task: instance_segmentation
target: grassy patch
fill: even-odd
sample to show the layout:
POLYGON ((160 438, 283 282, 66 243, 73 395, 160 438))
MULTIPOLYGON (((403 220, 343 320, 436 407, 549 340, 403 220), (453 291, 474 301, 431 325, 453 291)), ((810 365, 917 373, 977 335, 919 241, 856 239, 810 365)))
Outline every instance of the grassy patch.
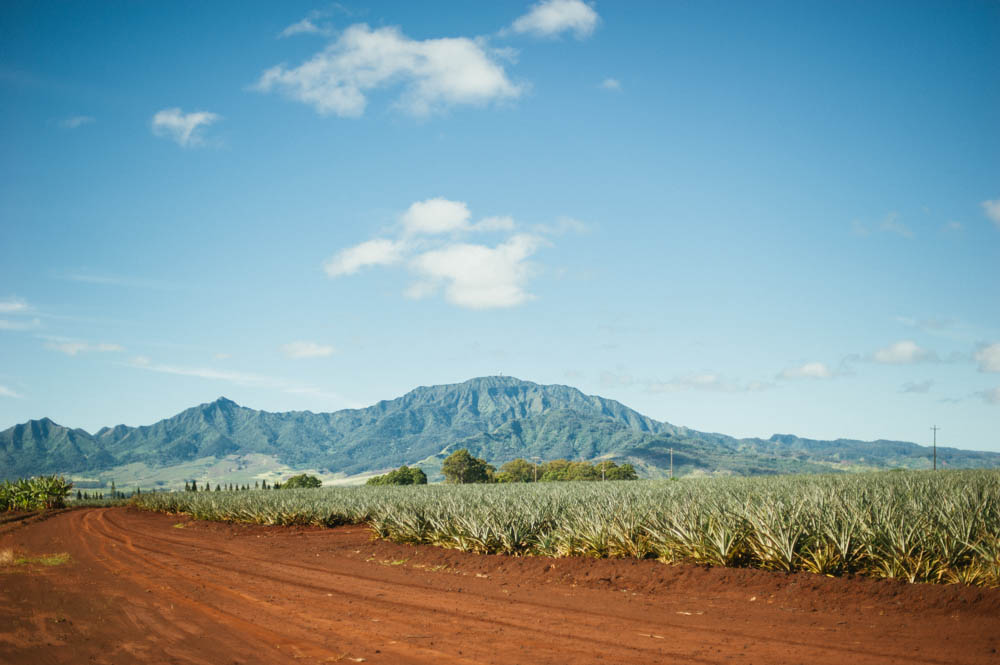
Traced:
POLYGON ((0 551, 0 568, 8 570, 23 566, 41 566, 50 567, 62 565, 70 563, 72 559, 68 553, 57 553, 36 555, 15 553, 12 549, 8 548, 0 551))

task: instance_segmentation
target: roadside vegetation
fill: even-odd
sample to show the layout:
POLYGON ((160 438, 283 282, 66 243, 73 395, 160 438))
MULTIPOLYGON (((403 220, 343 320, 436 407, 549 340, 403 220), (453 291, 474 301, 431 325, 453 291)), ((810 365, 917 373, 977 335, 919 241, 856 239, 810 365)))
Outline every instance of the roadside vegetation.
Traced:
POLYGON ((837 575, 856 574, 912 581, 1000 586, 1000 471, 964 471, 881 473, 835 476, 794 476, 663 481, 439 485, 420 487, 381 486, 276 492, 203 492, 142 494, 132 501, 140 507, 170 513, 186 513, 198 519, 281 525, 314 525, 367 524, 377 536, 398 542, 430 544, 473 552, 519 555, 657 558, 664 561, 837 575))
POLYGON ((3 481, 0 485, 0 511, 17 510, 22 511, 48 509, 65 507, 66 498, 72 489, 72 483, 66 480, 61 476, 39 476, 32 478, 24 478, 13 481, 3 481))

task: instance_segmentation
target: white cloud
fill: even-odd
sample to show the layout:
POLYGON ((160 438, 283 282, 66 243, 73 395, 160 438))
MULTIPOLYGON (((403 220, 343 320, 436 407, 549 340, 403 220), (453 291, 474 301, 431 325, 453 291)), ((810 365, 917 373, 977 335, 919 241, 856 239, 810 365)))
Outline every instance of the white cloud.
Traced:
POLYGON ((15 313, 28 311, 30 309, 27 303, 19 299, 9 299, 5 300, 0 300, 0 313, 15 313))
POLYGON ((646 390, 652 393, 664 393, 690 391, 702 391, 732 393, 758 392, 774 387, 770 383, 755 381, 747 383, 734 383, 715 373, 701 373, 688 375, 676 378, 668 382, 652 382, 647 385, 646 390))
POLYGON ((64 119, 59 123, 62 128, 67 129, 75 129, 87 124, 94 123, 96 120, 93 116, 79 115, 77 116, 72 116, 64 119))
POLYGON ((787 368, 780 373, 779 377, 785 379, 797 379, 804 378, 825 379, 830 378, 834 375, 832 370, 826 364, 819 362, 810 362, 796 367, 787 368))
POLYGON ((363 267, 381 265, 389 265, 399 261, 402 254, 402 247, 394 241, 386 239, 373 239, 340 251, 324 263, 324 268, 329 277, 354 274, 363 267))
POLYGON ((913 238, 913 233, 909 228, 899 220, 899 213, 893 212, 886 216, 879 225, 879 231, 893 233, 906 238, 913 238))
POLYGON ((239 385, 261 387, 274 387, 279 388, 284 387, 284 383, 273 379, 255 374, 209 368, 189 367, 159 364, 153 364, 147 357, 137 356, 130 361, 128 365, 135 368, 161 373, 225 381, 239 385))
POLYGON ((622 87, 620 81, 614 78, 605 78, 599 86, 603 89, 611 91, 621 91, 622 87))
POLYGON ((980 348, 974 355, 974 358, 978 364, 978 368, 980 372, 1000 372, 1000 341, 980 348))
POLYGON ((297 359, 306 358, 327 357, 334 353, 334 347, 327 345, 322 345, 318 343, 310 341, 295 341, 284 345, 281 348, 282 352, 288 357, 297 359))
POLYGON ((310 34, 329 35, 331 32, 330 27, 317 25, 314 21, 312 17, 308 17, 286 27, 278 36, 280 38, 285 38, 300 34, 310 34))
POLYGON ((22 396, 16 392, 6 386, 0 385, 0 397, 21 398, 22 396))
POLYGON ((911 340, 901 340, 874 352, 870 358, 875 362, 885 364, 912 364, 918 362, 936 360, 936 354, 921 347, 911 340))
POLYGON ((465 230, 469 228, 468 221, 470 214, 466 203, 437 197, 423 201, 413 203, 401 218, 405 230, 410 233, 420 233, 433 234, 465 230))
POLYGON ((342 117, 360 117, 368 104, 366 94, 377 89, 400 85, 403 91, 396 104, 408 112, 420 116, 456 105, 483 105, 500 100, 517 98, 523 89, 510 81, 502 65, 497 62, 495 54, 487 52, 482 43, 465 37, 418 40, 409 39, 396 27, 372 29, 367 24, 356 24, 348 28, 323 50, 297 67, 289 68, 282 64, 264 71, 254 88, 262 92, 281 91, 290 98, 311 105, 322 115, 335 114, 342 117))
POLYGON ((213 124, 222 117, 217 114, 204 111, 195 112, 184 114, 181 109, 176 107, 158 111, 152 118, 152 130, 155 135, 172 139, 183 147, 190 147, 203 144, 200 128, 213 124))
POLYGON ((514 32, 523 34, 525 33, 540 37, 553 37, 568 31, 572 31, 577 39, 582 39, 591 35, 598 24, 599 17, 592 7, 580 0, 542 0, 531 7, 528 13, 515 20, 511 27, 514 32))
POLYGON ((121 352, 125 350, 121 345, 108 343, 92 344, 70 340, 62 340, 54 339, 45 345, 47 348, 72 356, 82 352, 121 352))
POLYGON ((515 229, 516 224, 513 218, 509 216, 496 216, 484 218, 470 227, 472 230, 485 232, 498 231, 511 231, 515 229))
POLYGON ((37 318, 29 320, 16 320, 0 319, 0 330, 27 330, 37 328, 41 326, 41 321, 37 318))
POLYGON ((214 353, 212 357, 216 360, 225 360, 229 359, 233 356, 228 353, 223 353, 214 353))
MULTIPOLYGON (((445 296, 448 301, 460 306, 478 309, 516 306, 534 297, 525 290, 525 284, 530 274, 530 265, 525 261, 544 243, 540 237, 525 234, 517 234, 495 248, 474 244, 454 244, 418 255, 411 262, 413 269, 424 278, 418 284, 417 292, 421 295, 428 294, 434 290, 432 286, 444 282, 445 296)), ((409 295, 414 296, 412 286, 409 295)))
POLYGON ((403 292, 408 299, 424 299, 442 291, 446 299, 456 305, 478 309, 515 306, 533 298, 526 288, 534 267, 528 260, 539 248, 549 244, 543 234, 546 230, 554 235, 568 228, 575 228, 581 223, 565 218, 554 228, 537 227, 536 233, 517 233, 518 224, 509 216, 484 217, 474 224, 467 203, 438 197, 413 203, 401 216, 394 238, 376 238, 338 252, 323 265, 329 277, 353 274, 365 266, 402 264, 415 278, 403 292), (460 242, 460 235, 474 232, 491 232, 504 236, 496 245, 460 242))
POLYGON ((992 389, 981 391, 976 394, 982 398, 986 403, 1000 405, 1000 386, 992 389))
POLYGON ((1000 200, 986 200, 981 203, 982 208, 989 219, 1000 229, 1000 200))

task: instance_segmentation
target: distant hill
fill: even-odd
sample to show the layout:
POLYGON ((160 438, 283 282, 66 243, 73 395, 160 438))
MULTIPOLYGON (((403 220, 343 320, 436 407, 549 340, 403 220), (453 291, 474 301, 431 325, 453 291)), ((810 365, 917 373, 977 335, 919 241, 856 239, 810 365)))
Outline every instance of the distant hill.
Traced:
MULTIPOLYGON (((130 464, 156 469, 175 467, 197 460, 256 454, 270 457, 291 468, 325 470, 349 475, 418 463, 434 475, 448 452, 465 447, 496 465, 518 457, 548 459, 610 459, 633 462, 644 476, 663 476, 669 467, 671 450, 676 475, 730 473, 743 475, 890 468, 930 468, 931 448, 910 443, 890 441, 819 441, 779 434, 767 439, 743 439, 692 430, 649 418, 613 400, 586 395, 574 388, 560 385, 541 385, 509 377, 481 377, 458 384, 416 388, 402 397, 363 408, 326 413, 298 412, 272 413, 243 407, 225 398, 191 408, 149 426, 103 428, 94 434, 63 427, 45 418, 0 431, 0 477, 8 478, 45 473, 87 474, 130 464)), ((938 447, 938 461, 942 467, 1000 467, 1000 454, 938 447)))

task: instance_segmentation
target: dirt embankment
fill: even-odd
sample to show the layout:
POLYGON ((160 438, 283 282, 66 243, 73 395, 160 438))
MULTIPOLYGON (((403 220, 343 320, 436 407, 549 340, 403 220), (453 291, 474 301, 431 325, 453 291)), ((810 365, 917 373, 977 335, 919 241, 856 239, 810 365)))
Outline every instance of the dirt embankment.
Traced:
POLYGON ((908 585, 894 582, 663 565, 654 561, 520 558, 470 555, 448 550, 373 542, 366 528, 315 529, 258 527, 195 522, 186 518, 116 508, 77 510, 0 529, 0 549, 28 556, 28 562, 0 567, 0 663, 269 663, 273 662, 472 663, 852 663, 1000 664, 1000 591, 953 586, 908 585), (66 552, 70 562, 47 566, 29 557, 66 552))

